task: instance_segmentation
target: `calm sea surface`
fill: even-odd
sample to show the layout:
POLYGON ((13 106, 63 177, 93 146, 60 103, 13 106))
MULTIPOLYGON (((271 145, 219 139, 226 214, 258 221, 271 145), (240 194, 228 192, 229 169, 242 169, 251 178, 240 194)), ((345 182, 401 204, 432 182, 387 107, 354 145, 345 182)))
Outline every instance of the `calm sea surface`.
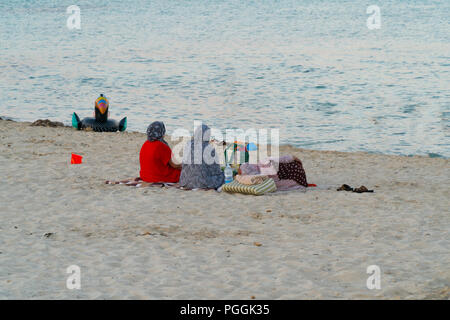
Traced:
POLYGON ((3 0, 0 4, 0 115, 19 120, 35 120, 43 117, 70 123, 73 110, 83 117, 92 115, 94 101, 100 92, 109 97, 111 117, 118 118, 128 116, 129 129, 143 132, 152 120, 164 120, 169 134, 181 126, 192 131, 194 120, 202 120, 211 126, 224 130, 228 128, 280 128, 280 144, 290 144, 311 149, 377 152, 408 155, 415 154, 450 157, 450 1, 344 1, 287 1, 281 0, 235 1, 193 0, 189 1, 97 0, 3 0), (81 10, 81 30, 69 30, 66 25, 67 18, 66 7, 76 4, 81 10), (380 6, 381 28, 372 30, 367 27, 367 7, 373 4, 380 6))

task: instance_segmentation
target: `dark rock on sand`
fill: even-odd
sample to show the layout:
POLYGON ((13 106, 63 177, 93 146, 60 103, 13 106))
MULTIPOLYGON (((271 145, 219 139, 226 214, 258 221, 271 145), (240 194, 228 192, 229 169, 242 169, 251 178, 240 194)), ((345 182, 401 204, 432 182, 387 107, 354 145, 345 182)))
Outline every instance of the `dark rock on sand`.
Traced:
POLYGON ((55 234, 51 232, 46 232, 48 233, 44 233, 43 236, 45 238, 49 238, 53 236, 55 234))
POLYGON ((47 119, 44 120, 40 119, 32 123, 31 126, 35 126, 52 127, 64 127, 64 124, 61 122, 57 122, 51 121, 47 119))

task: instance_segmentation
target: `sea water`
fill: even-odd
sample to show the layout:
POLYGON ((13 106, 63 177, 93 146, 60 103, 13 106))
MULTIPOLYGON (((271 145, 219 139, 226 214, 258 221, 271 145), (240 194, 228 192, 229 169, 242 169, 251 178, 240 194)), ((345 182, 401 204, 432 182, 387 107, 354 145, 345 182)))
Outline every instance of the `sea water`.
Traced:
POLYGON ((312 149, 376 152, 409 155, 450 156, 449 124, 450 104, 449 84, 450 80, 450 1, 407 1, 285 0, 233 1, 205 0, 178 1, 56 0, 3 0, 0 4, 0 115, 26 121, 47 118, 69 124, 74 110, 82 117, 92 115, 94 102, 101 92, 110 99, 110 116, 117 119, 128 116, 128 129, 144 132, 148 124, 156 119, 164 121, 169 134, 180 127, 193 131, 193 120, 200 120, 212 127, 224 130, 228 128, 279 128, 281 143, 312 149), (73 4, 79 8, 80 28, 69 28, 67 8, 73 4), (372 5, 378 6, 377 21, 373 20, 374 13, 367 8, 372 5))

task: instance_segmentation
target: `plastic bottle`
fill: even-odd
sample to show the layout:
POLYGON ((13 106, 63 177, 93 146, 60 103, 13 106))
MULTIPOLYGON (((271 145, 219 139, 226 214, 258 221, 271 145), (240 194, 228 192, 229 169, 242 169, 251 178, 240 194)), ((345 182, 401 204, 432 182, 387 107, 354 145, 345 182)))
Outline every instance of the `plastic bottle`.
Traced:
POLYGON ((229 164, 228 163, 224 170, 225 184, 233 181, 233 171, 229 164))

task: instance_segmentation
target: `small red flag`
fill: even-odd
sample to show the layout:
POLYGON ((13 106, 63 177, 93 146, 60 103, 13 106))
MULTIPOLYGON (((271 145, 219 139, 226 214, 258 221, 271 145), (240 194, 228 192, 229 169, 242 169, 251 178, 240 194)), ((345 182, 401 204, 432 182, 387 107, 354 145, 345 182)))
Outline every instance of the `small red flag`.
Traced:
POLYGON ((79 155, 75 154, 72 153, 71 158, 71 164, 80 164, 82 163, 82 159, 83 157, 79 155))

